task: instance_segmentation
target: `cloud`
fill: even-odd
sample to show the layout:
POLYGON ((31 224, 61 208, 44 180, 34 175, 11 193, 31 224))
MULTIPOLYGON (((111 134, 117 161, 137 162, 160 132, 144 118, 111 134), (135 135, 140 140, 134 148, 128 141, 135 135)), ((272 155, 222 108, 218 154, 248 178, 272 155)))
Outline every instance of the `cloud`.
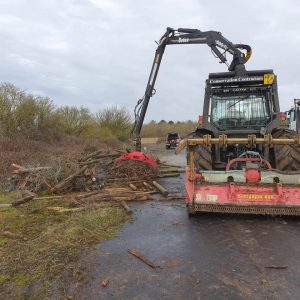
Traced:
MULTIPOLYGON (((298 33, 300 29, 300 10, 297 1, 272 2, 255 0, 241 9, 241 2, 236 0, 229 1, 165 0, 142 1, 126 0, 121 1, 107 0, 91 0, 87 1, 71 0, 34 1, 8 0, 0 2, 0 36, 2 43, 0 50, 1 63, 0 80, 11 82, 21 88, 52 98, 57 105, 84 105, 95 111, 113 103, 120 106, 125 106, 132 111, 136 102, 144 93, 156 46, 155 42, 164 32, 166 27, 187 27, 220 31, 231 41, 247 43, 253 47, 253 57, 247 65, 248 69, 266 69, 273 68, 278 75, 279 87, 282 110, 286 110, 291 106, 293 98, 299 97, 300 83, 298 78, 300 63, 296 56, 300 41, 298 33)), ((209 72, 226 71, 226 65, 219 65, 206 45, 188 46, 169 46, 166 50, 156 85, 157 93, 151 100, 146 120, 180 119, 196 119, 202 111, 205 81, 209 72)))

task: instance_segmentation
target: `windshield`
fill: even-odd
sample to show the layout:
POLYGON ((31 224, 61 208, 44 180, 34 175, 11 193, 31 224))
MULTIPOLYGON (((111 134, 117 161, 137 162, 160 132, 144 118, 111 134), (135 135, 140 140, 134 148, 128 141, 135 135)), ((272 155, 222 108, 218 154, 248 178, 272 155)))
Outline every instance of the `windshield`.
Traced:
POLYGON ((211 119, 214 124, 220 129, 231 129, 248 128, 259 129, 264 126, 268 123, 270 119, 270 115, 266 100, 265 95, 247 94, 249 95, 212 95, 212 104, 211 119))

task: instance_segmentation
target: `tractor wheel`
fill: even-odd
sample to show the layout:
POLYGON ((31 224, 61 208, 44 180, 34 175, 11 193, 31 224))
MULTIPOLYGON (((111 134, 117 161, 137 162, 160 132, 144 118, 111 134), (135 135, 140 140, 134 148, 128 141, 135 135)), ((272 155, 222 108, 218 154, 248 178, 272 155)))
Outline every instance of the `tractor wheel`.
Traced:
MULTIPOLYGON (((213 169, 212 164, 212 152, 210 147, 203 145, 198 145, 194 147, 194 165, 197 171, 204 170, 211 170, 213 169)), ((197 134, 194 132, 187 137, 190 138, 198 138, 202 136, 201 134, 197 134)), ((189 154, 187 150, 187 164, 189 164, 189 154)))
POLYGON ((211 148, 207 146, 203 145, 197 145, 194 150, 194 164, 197 171, 204 170, 212 170, 212 155, 211 148))
MULTIPOLYGON (((274 146, 275 161, 276 167, 277 169, 283 171, 299 171, 300 169, 300 146, 296 145, 278 145, 274 146)), ((291 130, 287 129, 281 129, 276 131, 276 132, 272 134, 273 138, 287 138, 291 139, 295 137, 297 133, 291 130)))

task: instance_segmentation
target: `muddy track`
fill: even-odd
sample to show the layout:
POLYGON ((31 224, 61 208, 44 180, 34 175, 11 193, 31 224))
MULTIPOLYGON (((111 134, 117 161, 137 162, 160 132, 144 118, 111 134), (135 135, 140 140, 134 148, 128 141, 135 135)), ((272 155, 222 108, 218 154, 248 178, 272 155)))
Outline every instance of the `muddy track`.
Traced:
MULTIPOLYGON (((172 202, 155 202, 139 203, 132 205, 134 212, 134 222, 125 225, 119 236, 112 240, 103 243, 81 260, 84 266, 85 280, 70 285, 66 291, 66 295, 72 295, 77 299, 297 299, 300 287, 300 262, 299 258, 300 250, 300 219, 294 218, 279 218, 248 216, 238 216, 204 215, 189 219, 182 201, 172 202), (159 268, 153 269, 126 252, 128 248, 132 248, 142 253, 157 264, 159 268), (109 285, 104 289, 100 283, 107 278, 111 279, 109 285), (271 269, 267 266, 287 266, 287 269, 271 269)), ((182 173, 181 178, 166 179, 164 184, 176 192, 184 192, 184 178, 182 173)), ((166 152, 166 158, 172 163, 185 163, 185 154, 174 158, 172 150, 166 152)))

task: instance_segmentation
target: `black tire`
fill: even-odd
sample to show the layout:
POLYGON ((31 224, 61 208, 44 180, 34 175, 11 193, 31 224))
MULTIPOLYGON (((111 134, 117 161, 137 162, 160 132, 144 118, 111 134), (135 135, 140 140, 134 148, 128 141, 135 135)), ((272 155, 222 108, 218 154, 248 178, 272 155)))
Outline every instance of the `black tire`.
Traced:
MULTIPOLYGON (((212 162, 212 154, 211 147, 210 147, 203 145, 198 145, 194 147, 194 165, 197 171, 204 170, 211 170, 213 169, 212 162)), ((201 134, 197 134, 194 132, 187 137, 190 138, 198 138, 202 136, 201 134)), ((189 154, 187 150, 187 164, 189 164, 189 154)))
MULTIPOLYGON (((299 171, 300 169, 300 146, 298 145, 276 145, 274 147, 275 161, 276 169, 283 171, 299 171)), ((273 138, 287 138, 291 139, 295 137, 297 133, 291 130, 287 129, 281 129, 276 131, 276 132, 272 134, 273 138)))
POLYGON ((207 146, 203 145, 197 145, 194 150, 194 164, 197 171, 204 170, 212 170, 212 155, 211 148, 207 146))

